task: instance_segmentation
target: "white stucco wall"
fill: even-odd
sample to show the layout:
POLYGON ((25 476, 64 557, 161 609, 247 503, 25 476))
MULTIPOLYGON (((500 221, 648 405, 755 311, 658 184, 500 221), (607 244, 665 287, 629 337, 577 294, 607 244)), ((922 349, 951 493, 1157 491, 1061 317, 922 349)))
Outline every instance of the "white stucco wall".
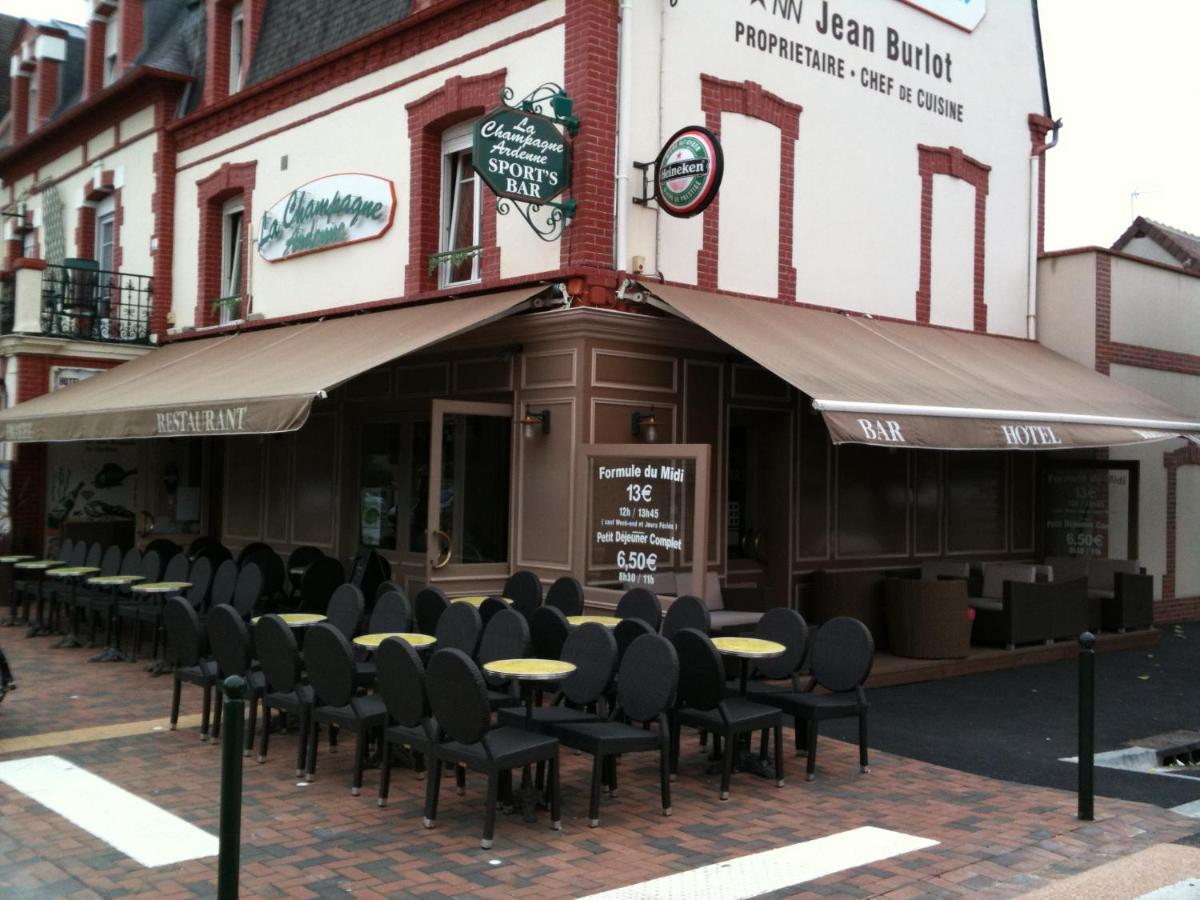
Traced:
POLYGON ((779 149, 779 131, 766 122, 738 114, 724 114, 721 127, 725 152, 735 158, 756 155, 763 160, 764 166, 757 173, 740 166, 729 169, 723 185, 722 210, 719 225, 720 242, 725 263, 719 271, 718 285, 721 289, 757 295, 774 296, 778 293, 779 213, 777 204, 761 202, 761 195, 776 196, 780 190, 779 149))
POLYGON ((1200 277, 1116 257, 1112 257, 1112 289, 1111 336, 1114 341, 1192 354, 1200 353, 1200 277))
POLYGON ((1179 266, 1179 261, 1165 250, 1156 242, 1147 237, 1138 237, 1132 239, 1120 250, 1125 253, 1145 258, 1173 266, 1179 266))
POLYGON ((1200 597, 1200 466, 1183 466, 1177 470, 1176 574, 1176 597, 1200 597))
POLYGON ((970 330, 974 326, 974 311, 975 189, 964 181, 946 178, 936 178, 933 187, 934 208, 933 235, 931 250, 931 292, 930 319, 932 323, 970 330))
POLYGON ((1087 252, 1072 255, 1044 258, 1039 261, 1037 285, 1038 306, 1037 311, 1037 335, 1039 342, 1051 349, 1089 368, 1095 369, 1095 326, 1096 322, 1095 295, 1095 253, 1087 252))

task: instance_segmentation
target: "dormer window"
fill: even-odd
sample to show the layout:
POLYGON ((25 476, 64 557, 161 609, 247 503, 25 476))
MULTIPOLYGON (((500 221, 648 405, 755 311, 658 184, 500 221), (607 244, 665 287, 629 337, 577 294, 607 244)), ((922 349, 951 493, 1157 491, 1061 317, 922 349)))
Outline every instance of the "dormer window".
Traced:
POLYGON ((237 93, 242 86, 242 76, 244 57, 244 23, 243 4, 239 2, 234 4, 231 9, 230 28, 229 83, 229 94, 237 93))
POLYGON ((119 11, 114 11, 109 17, 105 25, 104 38, 104 48, 102 86, 106 87, 110 85, 117 79, 118 71, 118 63, 120 15, 119 11))

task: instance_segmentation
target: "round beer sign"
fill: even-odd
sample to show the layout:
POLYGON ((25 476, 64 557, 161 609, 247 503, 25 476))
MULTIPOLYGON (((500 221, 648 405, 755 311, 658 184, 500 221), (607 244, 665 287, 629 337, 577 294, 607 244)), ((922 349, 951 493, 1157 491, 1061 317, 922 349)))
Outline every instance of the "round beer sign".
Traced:
POLYGON ((656 161, 655 196, 660 208, 672 216, 683 218, 695 216, 704 210, 716 196, 722 179, 724 163, 722 150, 717 136, 703 127, 689 126, 677 132, 662 149, 656 161))

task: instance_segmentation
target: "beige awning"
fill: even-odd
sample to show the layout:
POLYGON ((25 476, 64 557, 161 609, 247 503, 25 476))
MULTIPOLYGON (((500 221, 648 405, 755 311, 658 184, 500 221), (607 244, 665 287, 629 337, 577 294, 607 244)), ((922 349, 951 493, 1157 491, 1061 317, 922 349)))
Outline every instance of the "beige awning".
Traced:
POLYGON ((871 319, 657 285, 652 289, 659 305, 705 329, 811 397, 815 408, 822 413, 834 442, 955 449, 1054 449, 1137 444, 1180 436, 1200 441, 1200 422, 1192 421, 1162 401, 1103 376, 1032 341, 871 319))
POLYGON ((173 343, 78 383, 0 412, 0 439, 19 442, 288 432, 303 427, 314 399, 355 376, 391 360, 516 311, 532 295, 528 288, 486 296, 455 300, 173 343))

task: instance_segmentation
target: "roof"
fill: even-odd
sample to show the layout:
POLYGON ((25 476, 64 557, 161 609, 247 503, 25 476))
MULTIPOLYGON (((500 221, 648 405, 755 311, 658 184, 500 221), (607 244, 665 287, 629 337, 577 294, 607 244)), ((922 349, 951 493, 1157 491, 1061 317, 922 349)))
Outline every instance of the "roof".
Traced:
MULTIPOLYGON (((21 23, 19 18, 0 13, 0 47, 6 50, 12 46, 21 23)), ((11 81, 8 65, 2 65, 0 69, 0 117, 9 111, 11 91, 10 87, 11 81)))
POLYGON ((1200 272, 1200 236, 1139 216, 1113 244, 1111 249, 1121 251, 1132 241, 1137 238, 1148 238, 1158 245, 1179 263, 1181 268, 1200 272))
POLYGON ((267 5, 247 80, 250 85, 265 81, 287 70, 405 18, 409 13, 411 0, 357 0, 353 5, 353 14, 349 14, 345 5, 322 0, 272 0, 267 5))

